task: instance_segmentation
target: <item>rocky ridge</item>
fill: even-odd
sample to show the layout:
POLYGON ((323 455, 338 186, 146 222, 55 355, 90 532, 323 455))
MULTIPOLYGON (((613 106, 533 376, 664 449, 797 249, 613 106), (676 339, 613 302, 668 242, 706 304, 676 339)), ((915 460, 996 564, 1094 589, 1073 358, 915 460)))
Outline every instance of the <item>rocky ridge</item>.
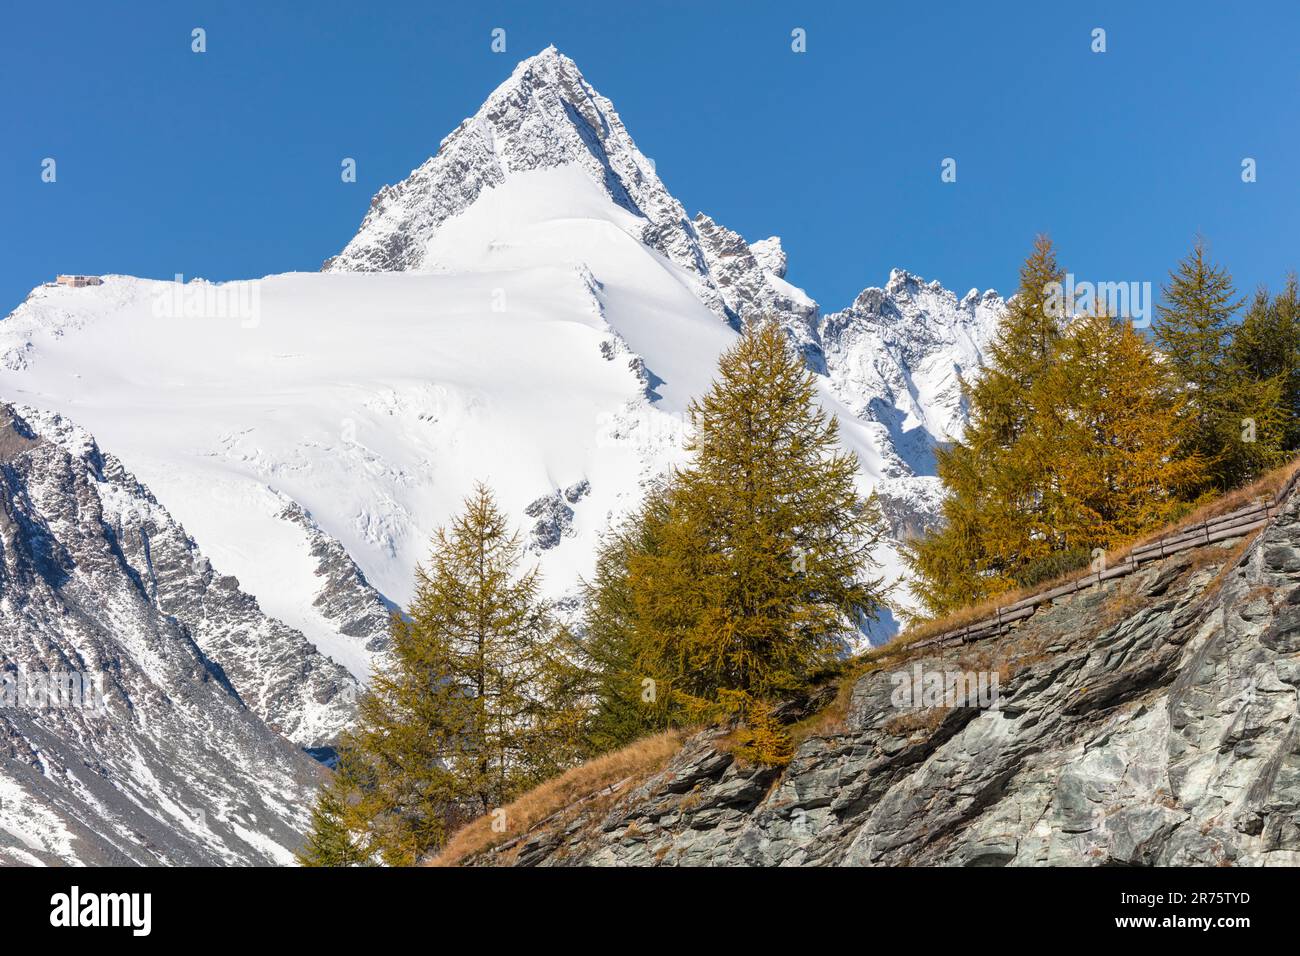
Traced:
POLYGON ((664 769, 586 806, 561 811, 543 824, 471 862, 528 865, 1297 865, 1300 853, 1300 495, 1293 494, 1278 519, 1254 536, 1188 551, 1050 605, 1001 638, 935 653, 896 653, 853 681, 841 722, 804 739, 790 765, 779 770, 743 765, 729 752, 721 729, 691 737, 664 769), (919 673, 998 675, 997 695, 991 707, 898 706, 897 689, 919 673))
POLYGON ((341 635, 358 640, 366 651, 376 654, 387 650, 390 643, 390 620, 394 609, 370 583, 343 546, 335 539, 324 533, 304 508, 296 502, 288 500, 280 516, 299 525, 307 532, 311 553, 319 562, 315 573, 323 582, 313 604, 325 619, 333 622, 341 635))
POLYGON ((25 863, 284 864, 299 844, 321 768, 300 749, 332 741, 353 716, 357 682, 298 633, 265 616, 234 579, 216 573, 184 531, 115 457, 101 451, 88 434, 57 414, 0 405, 0 627, 6 635, 0 658, 7 694, 0 709, 0 860, 25 863), (54 704, 38 695, 18 696, 18 689, 56 680, 85 691, 54 704))
POLYGON ((551 47, 521 62, 478 110, 442 141, 437 152, 404 180, 379 190, 355 237, 322 267, 331 272, 440 270, 440 264, 428 259, 431 239, 447 223, 516 173, 575 165, 640 223, 637 238, 694 277, 696 296, 734 329, 759 316, 775 317, 832 393, 863 421, 880 457, 881 474, 875 483, 896 540, 930 527, 938 520, 941 492, 935 474, 935 449, 959 435, 967 414, 961 384, 977 373, 1005 302, 993 292, 972 290, 962 297, 902 270, 894 270, 884 288, 866 288, 849 308, 823 316, 817 301, 787 280, 788 258, 777 236, 751 243, 702 212, 691 218, 662 182, 653 163, 640 152, 610 101, 591 86, 571 59, 551 47))

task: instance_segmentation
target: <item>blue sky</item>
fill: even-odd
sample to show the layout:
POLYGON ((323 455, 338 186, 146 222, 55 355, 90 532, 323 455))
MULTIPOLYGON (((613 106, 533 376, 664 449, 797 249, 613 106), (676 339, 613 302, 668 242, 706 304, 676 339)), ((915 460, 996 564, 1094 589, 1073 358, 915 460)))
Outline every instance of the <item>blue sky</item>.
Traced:
POLYGON ((690 213, 702 210, 752 240, 779 233, 790 256, 790 277, 832 311, 901 266, 962 292, 973 286, 1009 292, 1035 232, 1051 233, 1065 265, 1081 279, 1160 282, 1200 230, 1246 290, 1300 266, 1294 233, 1300 202, 1300 54, 1300 3, 780 3, 374 2, 107 2, 7 4, 0 30, 0 315, 58 271, 242 278, 317 267, 351 238, 378 187, 402 178, 525 57, 554 42, 616 106, 634 138, 690 213), (340 182, 341 158, 357 158, 358 183, 340 182), (191 29, 206 28, 208 52, 191 53, 191 29), (806 29, 807 53, 791 52, 791 29, 806 29), (1106 29, 1107 52, 1091 53, 1093 27, 1106 29), (491 53, 490 32, 506 29, 507 52, 491 53), (1244 157, 1257 160, 1258 182, 1240 180, 1244 157), (57 160, 57 183, 40 181, 45 157, 57 160), (957 182, 941 183, 941 162, 957 160, 957 182))

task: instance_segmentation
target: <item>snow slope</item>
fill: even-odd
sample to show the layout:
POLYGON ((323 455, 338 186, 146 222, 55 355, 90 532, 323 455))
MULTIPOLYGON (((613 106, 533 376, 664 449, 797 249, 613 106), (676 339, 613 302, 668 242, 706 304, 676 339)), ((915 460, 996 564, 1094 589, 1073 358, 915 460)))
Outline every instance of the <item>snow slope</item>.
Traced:
MULTIPOLYGON (((283 515, 288 503, 300 505, 324 534, 339 542, 380 592, 401 605, 410 597, 413 567, 425 557, 430 530, 453 512, 478 479, 489 482, 523 527, 526 507, 538 498, 586 480, 591 490, 576 505, 568 535, 541 556, 551 593, 565 594, 588 569, 594 544, 613 516, 636 502, 642 483, 680 458, 681 415, 691 397, 708 388, 719 353, 737 334, 693 295, 691 276, 629 234, 636 221, 569 167, 521 174, 491 192, 440 233, 428 254, 446 272, 394 274, 295 274, 259 280, 260 316, 251 328, 236 319, 159 317, 153 303, 175 293, 174 284, 114 276, 98 288, 41 288, 0 327, 0 390, 30 405, 54 409, 74 418, 126 461, 202 544, 216 566, 236 576, 270 614, 300 630, 355 673, 364 673, 365 649, 339 635, 312 604, 319 581, 303 527, 283 515)), ((823 399, 845 419, 846 438, 875 478, 881 465, 867 431, 826 388, 823 399)))
POLYGON ((55 414, 0 404, 0 697, 0 864, 284 864, 303 840, 311 797, 324 771, 299 748, 332 740, 355 713, 356 683, 343 669, 323 658, 300 634, 265 616, 252 599, 214 569, 162 505, 110 454, 102 451, 85 431, 55 414), (37 687, 50 674, 61 675, 82 693, 18 696, 17 687, 37 687))
MULTIPOLYGON (((823 319, 816 302, 786 278, 787 258, 776 236, 752 244, 702 214, 690 220, 637 148, 609 101, 594 90, 569 59, 550 48, 524 62, 406 181, 380 191, 358 233, 320 274, 291 274, 217 287, 110 276, 98 288, 38 288, 0 327, 0 394, 36 407, 59 411, 88 429, 147 483, 224 573, 233 574, 262 607, 363 679, 382 640, 384 604, 405 602, 432 529, 452 513, 477 480, 488 481, 533 543, 552 596, 568 595, 590 565, 594 544, 613 518, 636 504, 645 483, 681 458, 682 415, 690 399, 709 387, 717 357, 747 317, 775 315, 818 373, 823 404, 840 418, 845 444, 859 454, 863 489, 879 489, 897 536, 933 520, 938 501, 932 452, 963 420, 956 376, 973 370, 1000 301, 990 295, 963 299, 909 277, 863 293, 850 309, 823 319), (250 307, 236 317, 211 305, 214 295, 229 295, 250 307)), ((891 580, 903 573, 891 543, 879 555, 891 580)))

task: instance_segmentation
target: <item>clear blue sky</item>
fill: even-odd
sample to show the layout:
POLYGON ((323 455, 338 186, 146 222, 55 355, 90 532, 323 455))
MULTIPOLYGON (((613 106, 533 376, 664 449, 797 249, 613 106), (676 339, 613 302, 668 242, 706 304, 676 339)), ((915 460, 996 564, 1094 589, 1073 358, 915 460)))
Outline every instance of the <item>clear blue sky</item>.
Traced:
POLYGON ((1300 266, 1295 233, 1300 202, 1300 3, 832 3, 428 2, 45 2, 6 5, 0 16, 0 316, 56 271, 232 279, 315 268, 352 236, 377 188, 402 178, 525 57, 554 42, 614 104, 640 146, 691 214, 701 209, 752 240, 779 233, 790 256, 790 277, 832 311, 899 265, 960 291, 975 286, 1009 292, 1035 232, 1050 232, 1065 264, 1081 279, 1161 281, 1199 229, 1245 290, 1300 266), (190 33, 196 25, 207 29, 208 52, 192 54, 190 33), (358 161, 358 183, 340 182, 340 160, 358 161), (492 28, 507 29, 507 53, 490 52, 492 28), (1241 182, 1242 157, 1257 159, 1258 182, 1241 182), (939 181, 944 157, 957 159, 957 183, 939 181), (57 159, 57 183, 40 182, 43 158, 57 159), (790 52, 794 27, 807 30, 807 54, 790 52), (1107 53, 1091 53, 1091 30, 1107 30, 1107 53))

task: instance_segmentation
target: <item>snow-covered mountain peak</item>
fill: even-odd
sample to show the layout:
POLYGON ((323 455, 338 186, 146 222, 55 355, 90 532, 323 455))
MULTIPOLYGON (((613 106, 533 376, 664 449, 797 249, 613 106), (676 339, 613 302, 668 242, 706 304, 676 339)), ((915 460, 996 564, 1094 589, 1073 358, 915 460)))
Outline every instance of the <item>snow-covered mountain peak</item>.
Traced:
POLYGON ((443 223, 467 210, 486 189, 498 187, 513 173, 576 165, 618 205, 641 218, 639 238, 685 268, 700 272, 700 259, 682 206, 666 191, 652 164, 636 147, 611 103, 588 83, 574 62, 552 46, 518 64, 511 76, 491 93, 480 108, 442 141, 438 152, 398 184, 384 187, 375 197, 356 237, 323 268, 336 272, 422 270, 426 265, 426 247, 443 223))
POLYGON ((863 290, 848 309, 828 316, 822 330, 824 338, 837 339, 865 325, 878 326, 889 330, 894 339, 929 346, 938 341, 950 343, 964 335, 979 340, 980 344, 987 342, 1006 303, 993 289, 982 292, 972 288, 961 299, 937 280, 928 280, 902 269, 892 269, 884 288, 870 287, 863 290))
POLYGON ((1005 302, 994 289, 981 290, 973 288, 960 298, 936 279, 928 280, 905 269, 893 268, 883 289, 869 288, 861 291, 851 310, 873 312, 886 297, 897 304, 912 303, 917 311, 939 321, 968 322, 983 314, 996 314, 1005 308, 1005 302))
MULTIPOLYGON (((354 239, 322 268, 328 272, 445 271, 450 267, 445 255, 449 242, 437 242, 445 227, 517 177, 559 168, 575 169, 629 216, 610 216, 617 228, 682 270, 696 299, 735 329, 754 314, 770 314, 783 324, 817 369, 823 367, 816 338, 817 304, 802 291, 785 281, 786 257, 777 238, 751 244, 703 215, 692 220, 662 182, 653 163, 637 147, 611 102, 588 82, 572 59, 550 47, 520 63, 474 114, 443 140, 438 152, 403 181, 379 190, 354 239)), ((498 201, 493 219, 479 214, 475 231, 494 227, 505 234, 518 225, 498 201)), ((568 262, 578 258, 561 241, 549 240, 568 262)), ((511 240, 501 235, 488 240, 490 250, 508 247, 511 240)), ((563 193, 551 197, 557 209, 571 198, 563 193)), ((572 200, 591 209, 578 189, 572 200)), ((597 276, 597 264, 585 263, 597 276)))
POLYGON ((962 384, 983 365, 983 351, 993 334, 1006 303, 994 292, 970 292, 960 299, 937 281, 930 281, 901 269, 893 269, 885 286, 864 289, 849 308, 826 316, 820 330, 830 376, 837 394, 862 418, 879 423, 889 435, 881 441, 898 456, 888 477, 930 476, 934 474, 934 446, 959 436, 967 414, 962 384))
POLYGON ((885 289, 892 294, 896 294, 905 290, 922 287, 941 288, 941 284, 937 280, 928 283, 921 277, 905 269, 892 268, 885 289))
POLYGON ((607 118, 616 119, 612 105, 589 85, 574 61, 551 44, 538 53, 519 62, 510 75, 487 98, 476 118, 486 115, 503 115, 506 103, 520 110, 535 109, 546 112, 556 104, 549 94, 554 91, 582 113, 584 119, 594 127, 607 127, 607 118))
POLYGON ((493 94, 517 85, 521 79, 537 70, 549 69, 553 71, 570 68, 574 73, 578 73, 576 65, 570 58, 561 53, 553 43, 548 45, 536 54, 521 61, 514 67, 510 78, 502 83, 493 94))

